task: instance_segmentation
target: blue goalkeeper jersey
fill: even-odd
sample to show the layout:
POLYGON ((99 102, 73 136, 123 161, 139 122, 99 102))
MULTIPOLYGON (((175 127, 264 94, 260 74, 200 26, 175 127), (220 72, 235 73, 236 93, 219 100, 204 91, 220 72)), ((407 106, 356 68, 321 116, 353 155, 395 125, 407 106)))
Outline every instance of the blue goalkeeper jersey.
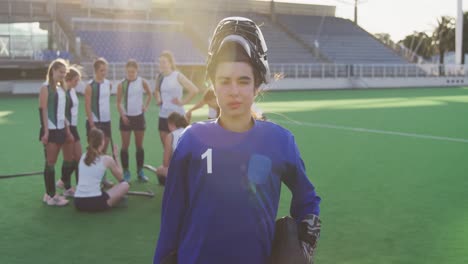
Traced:
POLYGON ((197 263, 209 264, 213 263, 257 264, 266 263, 270 255, 277 212, 280 198, 281 182, 285 183, 292 192, 290 215, 299 222, 308 214, 319 215, 320 198, 316 193, 314 187, 307 177, 304 164, 292 134, 287 130, 274 123, 256 120, 253 127, 248 132, 238 133, 226 130, 215 121, 197 122, 185 130, 171 159, 163 200, 160 234, 154 258, 154 263, 159 263, 172 252, 177 252, 178 262, 186 264, 197 263))

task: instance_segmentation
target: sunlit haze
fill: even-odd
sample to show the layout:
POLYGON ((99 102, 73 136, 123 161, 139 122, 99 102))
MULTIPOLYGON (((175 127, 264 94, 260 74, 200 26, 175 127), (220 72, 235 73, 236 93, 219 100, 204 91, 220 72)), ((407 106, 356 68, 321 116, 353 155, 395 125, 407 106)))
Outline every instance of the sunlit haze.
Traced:
MULTIPOLYGON (((425 31, 432 34, 433 30, 437 23, 437 19, 443 16, 449 16, 456 17, 457 0, 359 0, 358 13, 358 24, 372 34, 379 33, 390 33, 392 40, 397 41, 402 39, 407 35, 411 34, 415 31, 425 31)), ((275 0, 275 2, 284 2, 303 3, 325 5, 336 6, 336 16, 354 20, 354 0, 275 0)), ((468 11, 468 0, 463 0, 463 9, 468 11)))

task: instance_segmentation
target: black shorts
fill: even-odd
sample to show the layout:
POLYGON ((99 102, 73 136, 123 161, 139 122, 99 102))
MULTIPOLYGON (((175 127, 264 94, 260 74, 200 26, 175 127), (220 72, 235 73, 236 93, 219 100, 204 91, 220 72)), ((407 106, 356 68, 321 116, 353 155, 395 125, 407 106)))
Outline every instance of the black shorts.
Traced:
MULTIPOLYGON (((104 135, 109 138, 111 137, 111 123, 110 121, 108 122, 94 122, 96 128, 97 128, 103 131, 104 135)), ((90 126, 88 120, 86 122, 87 137, 89 134, 90 126)))
POLYGON ((74 138, 74 142, 78 142, 80 141, 80 137, 78 133, 77 127, 75 126, 69 126, 70 131, 74 138))
MULTIPOLYGON (((65 128, 61 129, 49 129, 48 141, 49 143, 64 144, 66 139, 66 133, 65 128)), ((44 134, 44 130, 42 126, 40 129, 39 138, 39 140, 40 142, 44 134)))
POLYGON ((170 132, 168 125, 168 118, 165 118, 159 117, 158 125, 158 129, 159 131, 170 132))
POLYGON ((146 123, 144 114, 140 114, 142 115, 134 116, 127 116, 127 117, 129 121, 129 125, 125 125, 122 120, 122 118, 120 118, 120 122, 119 126, 121 131, 144 131, 146 128, 146 123))
POLYGON ((106 192, 102 192, 101 196, 87 197, 76 197, 74 198, 74 202, 76 209, 80 211, 91 212, 96 212, 103 211, 107 210, 111 208, 107 203, 107 201, 110 197, 109 196, 106 192))

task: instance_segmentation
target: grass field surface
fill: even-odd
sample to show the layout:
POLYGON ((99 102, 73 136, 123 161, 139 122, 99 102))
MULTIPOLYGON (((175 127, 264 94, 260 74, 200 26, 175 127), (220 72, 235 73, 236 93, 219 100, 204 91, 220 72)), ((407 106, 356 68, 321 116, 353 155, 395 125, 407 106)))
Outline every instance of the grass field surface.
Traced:
MULTIPOLYGON (((404 89, 280 92, 268 92, 259 98, 259 105, 271 120, 288 128, 294 133, 309 175, 322 199, 321 207, 322 233, 317 252, 316 263, 345 264, 391 263, 468 263, 468 88, 432 88, 428 89, 404 89)), ((50 208, 40 201, 45 190, 42 175, 0 180, 0 263, 151 263, 159 231, 161 204, 164 188, 157 185, 154 175, 147 171, 151 183, 141 184, 136 182, 134 145, 130 146, 129 153, 133 184, 131 190, 151 190, 155 192, 155 198, 129 197, 128 208, 121 208, 98 214, 78 213, 72 205, 65 208, 50 208)), ((0 175, 43 170, 44 161, 42 147, 38 139, 38 99, 34 97, 0 97, 0 175)), ((145 139, 146 164, 159 165, 162 160, 162 150, 157 129, 157 109, 154 102, 146 116, 147 128, 145 139)), ((289 215, 290 192, 283 186, 278 216, 289 215)), ((81 97, 79 132, 85 149, 84 101, 81 97)), ((117 112, 113 109, 113 137, 115 144, 120 145, 117 112)), ((207 110, 198 110, 194 118, 201 121, 206 115, 207 110)), ((58 180, 61 163, 61 158, 55 167, 58 180)))

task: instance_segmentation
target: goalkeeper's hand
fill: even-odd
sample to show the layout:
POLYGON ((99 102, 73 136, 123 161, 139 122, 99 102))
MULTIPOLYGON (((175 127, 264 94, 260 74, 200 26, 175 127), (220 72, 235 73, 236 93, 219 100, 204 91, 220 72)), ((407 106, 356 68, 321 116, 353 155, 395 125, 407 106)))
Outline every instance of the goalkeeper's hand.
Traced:
POLYGON ((313 263, 313 258, 319 237, 320 237, 321 223, 319 216, 311 214, 307 215, 305 219, 300 222, 298 230, 299 236, 301 244, 301 248, 306 259, 308 263, 313 263))

